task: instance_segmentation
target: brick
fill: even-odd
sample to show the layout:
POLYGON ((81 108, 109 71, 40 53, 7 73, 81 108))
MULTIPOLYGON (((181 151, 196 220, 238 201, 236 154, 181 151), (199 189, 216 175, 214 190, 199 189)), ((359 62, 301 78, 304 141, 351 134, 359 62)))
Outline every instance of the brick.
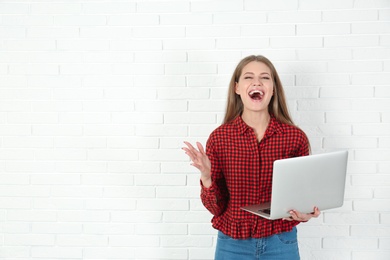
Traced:
POLYGON ((181 2, 173 1, 163 1, 165 2, 154 1, 148 2, 150 1, 146 2, 141 2, 137 3, 137 11, 140 13, 184 13, 190 11, 190 3, 186 1, 179 1, 181 2))
POLYGON ((378 245, 377 246, 378 242, 377 239, 373 238, 324 238, 323 241, 323 248, 328 249, 326 248, 332 249, 336 248, 337 249, 346 249, 348 248, 353 249, 357 247, 361 250, 372 249, 377 249, 378 245))

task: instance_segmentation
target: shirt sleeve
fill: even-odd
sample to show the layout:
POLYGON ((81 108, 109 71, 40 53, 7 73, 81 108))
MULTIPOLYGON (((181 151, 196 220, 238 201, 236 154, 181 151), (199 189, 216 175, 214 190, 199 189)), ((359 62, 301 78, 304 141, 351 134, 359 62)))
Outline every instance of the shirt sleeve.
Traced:
POLYGON ((215 216, 219 216, 225 211, 229 198, 229 194, 226 185, 225 179, 222 172, 220 162, 218 158, 214 143, 211 136, 207 142, 206 149, 206 153, 210 159, 211 165, 211 177, 212 183, 209 188, 204 187, 201 181, 201 199, 203 204, 206 208, 211 213, 215 216))

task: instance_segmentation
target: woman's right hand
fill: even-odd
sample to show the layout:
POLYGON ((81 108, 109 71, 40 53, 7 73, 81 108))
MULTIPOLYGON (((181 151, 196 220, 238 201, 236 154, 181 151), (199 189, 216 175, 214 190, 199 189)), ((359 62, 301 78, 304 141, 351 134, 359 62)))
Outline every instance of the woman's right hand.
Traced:
POLYGON ((192 162, 191 165, 195 167, 200 170, 201 174, 201 179, 202 183, 205 188, 209 188, 210 187, 212 183, 211 178, 211 163, 205 152, 205 151, 201 143, 197 142, 196 143, 198 149, 197 149, 188 142, 183 142, 185 143, 187 147, 182 148, 185 152, 190 158, 192 162))

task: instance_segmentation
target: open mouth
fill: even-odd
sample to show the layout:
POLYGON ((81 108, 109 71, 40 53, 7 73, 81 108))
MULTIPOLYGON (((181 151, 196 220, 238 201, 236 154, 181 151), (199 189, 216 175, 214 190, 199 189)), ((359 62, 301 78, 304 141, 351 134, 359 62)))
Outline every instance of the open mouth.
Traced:
POLYGON ((256 100, 261 100, 264 94, 265 93, 259 90, 253 90, 249 92, 249 95, 251 99, 256 100))

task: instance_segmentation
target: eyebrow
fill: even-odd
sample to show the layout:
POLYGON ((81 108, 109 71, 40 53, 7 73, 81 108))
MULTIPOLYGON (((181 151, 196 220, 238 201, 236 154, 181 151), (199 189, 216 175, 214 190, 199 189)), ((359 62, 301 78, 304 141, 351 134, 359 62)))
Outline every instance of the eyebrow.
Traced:
MULTIPOLYGON (((252 74, 253 75, 256 73, 250 72, 246 72, 242 75, 248 74, 252 74)), ((271 74, 267 72, 263 72, 259 74, 261 75, 266 74, 270 75, 271 74)))

